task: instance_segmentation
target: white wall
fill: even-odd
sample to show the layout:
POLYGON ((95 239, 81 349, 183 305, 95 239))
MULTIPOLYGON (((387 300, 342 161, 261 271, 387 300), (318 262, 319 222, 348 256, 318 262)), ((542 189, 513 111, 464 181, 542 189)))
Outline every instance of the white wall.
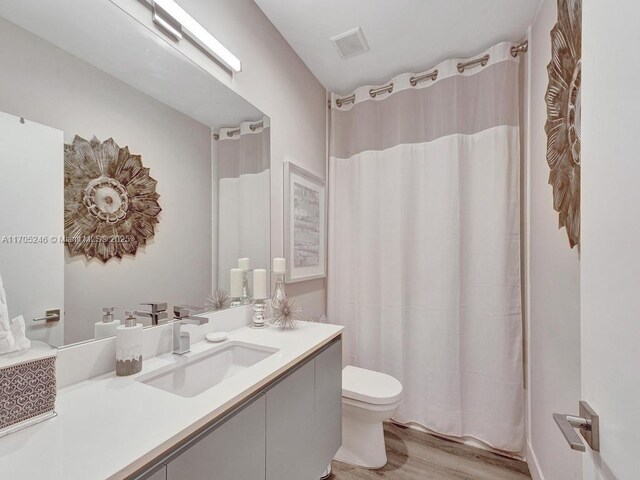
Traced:
MULTIPOLYGON (((0 109, 64 131, 66 144, 71 142, 75 133, 89 140, 95 134, 102 142, 111 136, 121 147, 129 146, 131 152, 142 155, 144 165, 150 168, 150 175, 158 181, 159 202, 162 210, 154 239, 133 258, 111 260, 105 266, 98 260, 87 261, 83 258, 66 255, 65 276, 65 344, 93 337, 93 324, 101 319, 101 307, 117 305, 120 318, 123 310, 135 308, 140 302, 165 301, 171 305, 183 303, 203 305, 211 287, 211 227, 212 221, 211 198, 211 133, 209 128, 153 99, 12 24, 0 19, 0 65, 0 109)), ((2 179, 20 178, 2 171, 2 179)), ((46 193, 42 193, 43 208, 47 206, 46 193)), ((58 188, 62 191, 63 185, 52 185, 51 190, 58 188)))
MULTIPOLYGON (((283 161, 291 161, 326 179, 326 123, 327 107, 325 90, 289 45, 252 0, 181 0, 180 5, 195 18, 242 61, 242 71, 229 83, 232 88, 271 118, 271 257, 283 256, 283 161)), ((296 296, 299 305, 303 307, 303 318, 326 313, 326 289, 324 280, 315 280, 296 284, 287 285, 287 294, 296 296)))
POLYGON ((551 57, 550 32, 556 21, 556 0, 545 0, 530 33, 529 53, 525 56, 529 69, 528 82, 530 86, 528 102, 530 109, 528 130, 529 136, 528 167, 529 212, 529 278, 525 281, 529 287, 527 331, 528 388, 527 393, 528 412, 527 457, 534 478, 571 480, 582 478, 581 456, 570 450, 552 418, 552 412, 571 413, 576 412, 580 394, 580 264, 578 251, 569 247, 566 230, 558 228, 558 215, 552 207, 552 188, 548 183, 549 169, 546 159, 546 135, 544 128, 546 117, 545 93, 548 79, 546 67, 551 57))

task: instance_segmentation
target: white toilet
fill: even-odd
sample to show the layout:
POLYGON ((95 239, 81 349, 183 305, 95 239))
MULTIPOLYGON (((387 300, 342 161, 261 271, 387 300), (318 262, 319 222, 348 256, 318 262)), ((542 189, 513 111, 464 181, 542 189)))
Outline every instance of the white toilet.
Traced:
POLYGON ((352 366, 347 366, 343 369, 342 378, 342 445, 334 459, 341 462, 370 469, 381 468, 387 463, 387 459, 383 429, 383 421, 390 419, 398 409, 402 394, 402 384, 394 377, 381 373, 352 366))

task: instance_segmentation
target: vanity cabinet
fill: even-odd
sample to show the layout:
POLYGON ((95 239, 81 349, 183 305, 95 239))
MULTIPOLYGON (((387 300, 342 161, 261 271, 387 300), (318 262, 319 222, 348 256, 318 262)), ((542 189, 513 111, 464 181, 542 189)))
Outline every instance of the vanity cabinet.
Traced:
POLYGON ((329 464, 341 444, 342 341, 338 338, 254 396, 243 405, 192 439, 137 480, 317 480, 329 464))
POLYGON ((158 465, 146 474, 140 477, 140 479, 147 480, 167 480, 167 468, 165 464, 158 465))
POLYGON ((267 441, 266 480, 317 480, 321 474, 328 466, 341 444, 342 428, 341 420, 342 416, 342 342, 338 341, 329 345, 312 359, 295 370, 269 389, 266 394, 267 427, 266 432, 267 441))
POLYGON ((314 465, 315 471, 324 471, 331 461, 342 443, 342 341, 331 344, 315 358, 315 401, 314 454, 310 461, 314 465))
POLYGON ((265 472, 265 395, 261 394, 255 400, 192 440, 166 462, 167 472, 167 480, 219 480, 264 479, 265 472))
POLYGON ((316 434, 315 428, 315 362, 310 360, 267 391, 266 397, 267 405, 267 447, 266 480, 318 480, 318 470, 313 467, 317 464, 312 460, 316 454, 314 438, 316 434))

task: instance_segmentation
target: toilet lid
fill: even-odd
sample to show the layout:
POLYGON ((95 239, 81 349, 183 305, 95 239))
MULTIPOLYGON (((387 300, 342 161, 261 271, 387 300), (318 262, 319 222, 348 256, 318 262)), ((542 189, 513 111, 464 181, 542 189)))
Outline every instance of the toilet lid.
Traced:
POLYGON ((351 366, 347 366, 343 369, 342 378, 342 396, 348 398, 370 404, 379 405, 387 405, 395 403, 401 399, 402 389, 402 384, 392 376, 378 372, 351 366))

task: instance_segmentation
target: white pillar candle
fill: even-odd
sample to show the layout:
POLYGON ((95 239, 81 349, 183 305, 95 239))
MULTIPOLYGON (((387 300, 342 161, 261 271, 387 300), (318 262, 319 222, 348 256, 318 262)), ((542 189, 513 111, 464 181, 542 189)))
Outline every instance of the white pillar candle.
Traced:
POLYGON ((243 270, 239 268, 235 268, 230 270, 230 296, 233 298, 237 298, 241 297, 242 293, 243 279, 243 270))
POLYGON ((250 259, 248 258, 239 258, 238 261, 238 267, 239 269, 247 271, 250 270, 250 259))
POLYGON ((267 298, 266 290, 267 278, 267 273, 265 269, 255 269, 254 272, 253 286, 254 292, 254 298, 257 300, 262 300, 267 298))
POLYGON ((274 258, 273 261, 273 267, 272 271, 276 274, 280 274, 285 273, 286 269, 286 263, 285 258, 274 258))

